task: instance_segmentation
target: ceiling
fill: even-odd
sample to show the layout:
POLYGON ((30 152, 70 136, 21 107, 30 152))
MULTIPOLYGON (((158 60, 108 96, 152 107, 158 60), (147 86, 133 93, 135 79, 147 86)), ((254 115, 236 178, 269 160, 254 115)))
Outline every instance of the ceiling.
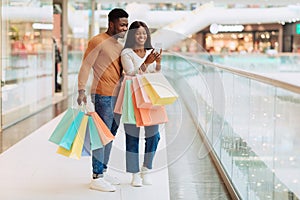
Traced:
MULTIPOLYGON (((299 0, 212 0, 214 1, 208 0, 184 0, 184 2, 185 3, 203 3, 201 4, 212 2, 216 5, 218 4, 222 4, 249 5, 279 5, 277 6, 283 5, 287 5, 296 4, 300 5, 299 0)), ((182 3, 183 1, 181 0, 127 0, 123 1, 107 0, 73 0, 71 1, 82 2, 91 2, 93 1, 99 3, 130 3, 134 2, 139 3, 182 3)), ((26 6, 34 4, 48 4, 52 2, 52 0, 7 0, 6 2, 11 4, 12 5, 21 5, 26 6)), ((55 0, 58 1, 64 1, 62 0, 55 0)))
MULTIPOLYGON (((106 3, 107 2, 115 3, 120 2, 126 2, 131 3, 129 2, 144 3, 183 3, 181 2, 188 3, 207 3, 212 2, 215 4, 237 4, 246 5, 244 4, 251 5, 283 5, 300 4, 299 1, 300 0, 212 0, 214 1, 208 0, 183 0, 185 1, 179 0, 128 0, 124 1, 106 0, 93 0, 96 2, 106 3)), ((78 0, 76 1, 86 2, 90 0, 88 0, 78 0)))

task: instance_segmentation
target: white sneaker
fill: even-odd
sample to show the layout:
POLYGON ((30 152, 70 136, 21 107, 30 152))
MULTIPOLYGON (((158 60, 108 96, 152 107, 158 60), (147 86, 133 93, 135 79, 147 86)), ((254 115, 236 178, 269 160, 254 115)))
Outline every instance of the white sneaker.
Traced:
POLYGON ((104 173, 104 179, 108 182, 113 185, 120 185, 120 180, 116 177, 110 175, 106 173, 104 173))
POLYGON ((96 179, 92 179, 91 183, 90 184, 90 189, 97 190, 105 192, 112 192, 116 191, 116 188, 108 182, 103 179, 105 178, 98 178, 96 179))
POLYGON ((141 187, 142 185, 142 180, 140 176, 140 173, 133 173, 132 176, 132 180, 131 185, 135 187, 141 187))
POLYGON ((150 173, 148 172, 151 170, 145 167, 142 167, 141 170, 141 174, 143 185, 152 185, 152 181, 150 173))

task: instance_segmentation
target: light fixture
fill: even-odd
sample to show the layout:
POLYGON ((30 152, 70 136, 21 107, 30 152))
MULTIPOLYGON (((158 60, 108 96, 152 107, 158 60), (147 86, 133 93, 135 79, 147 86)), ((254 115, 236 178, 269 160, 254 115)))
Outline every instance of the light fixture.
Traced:
POLYGON ((219 31, 218 27, 219 25, 215 23, 211 24, 210 28, 210 32, 213 34, 217 34, 219 31))
POLYGON ((242 25, 222 25, 214 23, 212 24, 211 24, 210 28, 210 32, 213 34, 217 34, 219 32, 242 32, 244 30, 244 26, 242 25))
POLYGON ((33 23, 32 26, 33 29, 50 30, 54 29, 53 28, 53 24, 38 23, 33 23))

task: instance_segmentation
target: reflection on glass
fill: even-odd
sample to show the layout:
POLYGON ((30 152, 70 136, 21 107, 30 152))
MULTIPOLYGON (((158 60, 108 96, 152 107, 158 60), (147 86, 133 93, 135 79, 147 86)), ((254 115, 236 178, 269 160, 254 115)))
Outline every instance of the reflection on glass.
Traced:
POLYGON ((299 199, 300 193, 300 177, 298 177, 300 168, 299 159, 300 153, 299 148, 299 135, 297 130, 300 130, 298 116, 300 112, 300 95, 246 78, 233 74, 228 71, 220 71, 224 88, 224 99, 218 98, 216 93, 211 91, 209 85, 216 85, 217 78, 208 79, 217 73, 212 67, 190 61, 185 57, 184 59, 174 55, 165 55, 163 60, 165 60, 165 65, 177 73, 184 76, 184 81, 188 82, 190 87, 195 91, 198 105, 196 110, 194 102, 190 102, 188 98, 183 97, 187 106, 194 116, 199 116, 198 121, 208 140, 209 141, 236 190, 242 199, 259 199, 263 200, 270 199, 278 199, 282 200, 299 199), (223 116, 219 109, 216 111, 214 106, 219 104, 212 103, 214 98, 220 101, 224 100, 225 112, 223 116), (215 132, 211 129, 223 125, 220 133, 215 132))
POLYGON ((2 65, 2 115, 3 127, 6 127, 44 108, 52 103, 52 72, 53 68, 52 49, 52 30, 33 26, 34 23, 47 24, 51 24, 52 20, 52 0, 33 1, 29 3, 26 1, 8 1, 2 2, 2 58, 3 56, 2 65), (31 9, 32 17, 27 11, 25 16, 24 11, 27 9, 31 9), (40 17, 42 12, 43 17, 40 17))

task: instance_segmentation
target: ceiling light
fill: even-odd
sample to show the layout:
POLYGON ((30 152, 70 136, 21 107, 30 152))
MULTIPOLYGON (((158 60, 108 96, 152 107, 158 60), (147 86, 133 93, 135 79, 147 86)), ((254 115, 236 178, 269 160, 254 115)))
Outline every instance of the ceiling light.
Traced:
POLYGON ((37 29, 48 30, 52 30, 53 28, 53 24, 49 24, 39 23, 33 23, 32 26, 33 29, 37 29))

